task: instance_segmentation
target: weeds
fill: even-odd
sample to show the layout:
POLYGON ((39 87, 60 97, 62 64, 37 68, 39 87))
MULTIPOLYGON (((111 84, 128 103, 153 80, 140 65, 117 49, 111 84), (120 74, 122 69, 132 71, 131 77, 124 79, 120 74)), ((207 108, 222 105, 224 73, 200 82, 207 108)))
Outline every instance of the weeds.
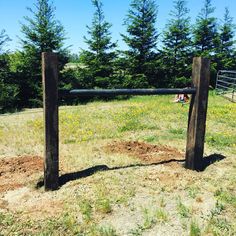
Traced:
POLYGON ((195 199, 197 195, 199 192, 199 187, 193 186, 188 186, 186 189, 188 193, 188 196, 194 199, 195 199))
POLYGON ((95 236, 117 236, 116 230, 112 227, 110 226, 100 226, 102 227, 98 227, 96 234, 93 235, 95 236))
POLYGON ((225 208, 225 206, 217 200, 216 205, 215 203, 215 208, 211 210, 211 218, 215 217, 216 216, 221 214, 221 213, 225 208))
POLYGON ((222 147, 232 147, 236 145, 236 135, 233 134, 229 132, 230 133, 224 132, 225 133, 221 133, 217 132, 219 133, 215 133, 207 134, 206 136, 206 140, 207 144, 211 145, 211 146, 219 148, 222 147))
POLYGON ((84 221, 88 222, 89 221, 92 219, 92 207, 89 201, 87 200, 83 200, 79 205, 81 213, 82 213, 84 221))
POLYGON ((143 216, 144 220, 143 225, 142 224, 144 230, 152 228, 156 223, 157 222, 156 219, 155 215, 153 214, 152 210, 145 208, 143 210, 143 216))
MULTIPOLYGON (((160 199, 160 207, 164 208, 166 205, 166 203, 163 197, 160 199)), ((161 191, 165 192, 162 190, 161 190, 161 191)))
POLYGON ((9 214, 5 214, 1 212, 0 213, 0 226, 10 226, 14 224, 15 223, 15 219, 14 219, 13 215, 9 214))
POLYGON ((223 189, 218 189, 215 193, 215 195, 217 198, 219 200, 236 208, 236 196, 228 191, 224 191, 223 189))
POLYGON ((211 218, 209 221, 205 231, 206 233, 211 234, 215 236, 231 236, 235 235, 236 232, 231 225, 226 219, 218 218, 211 218))
MULTIPOLYGON (((234 230, 232 226, 228 221, 228 220, 222 217, 222 211, 225 210, 225 205, 218 201, 217 199, 214 209, 212 209, 205 232, 210 233, 217 236, 225 235, 234 235, 235 232, 233 233, 234 230)), ((216 191, 216 196, 218 196, 222 194, 222 191, 216 191)))
POLYGON ((201 236, 201 231, 199 226, 197 222, 195 221, 191 221, 190 228, 190 236, 201 236))
POLYGON ((177 210, 179 214, 182 218, 189 218, 190 216, 190 210, 182 203, 180 198, 178 198, 177 209, 177 210))
POLYGON ((112 212, 112 208, 110 200, 106 198, 99 198, 95 203, 95 207, 97 211, 102 213, 107 214, 112 212))
POLYGON ((159 222, 163 223, 168 221, 168 216, 167 212, 163 209, 157 209, 155 215, 156 213, 156 217, 158 221, 159 222))
POLYGON ((142 236, 143 231, 144 231, 143 227, 139 225, 137 228, 130 230, 129 234, 133 236, 142 236))
MULTIPOLYGON (((193 236, 203 234, 208 231, 210 235, 236 235, 234 222, 235 216, 236 198, 234 194, 235 180, 230 183, 230 191, 227 187, 225 174, 234 176, 236 166, 234 157, 236 150, 235 141, 236 115, 235 104, 230 104, 218 97, 210 96, 208 118, 207 122, 206 151, 207 155, 218 151, 227 157, 227 166, 221 161, 217 167, 221 170, 209 168, 203 173, 188 172, 183 169, 183 178, 172 182, 170 178, 164 184, 165 178, 159 178, 159 173, 165 177, 176 163, 170 163, 170 165, 142 165, 141 161, 124 154, 120 155, 111 153, 107 154, 103 149, 107 144, 116 140, 142 140, 162 145, 169 145, 169 141, 174 148, 184 151, 185 147, 188 113, 188 106, 181 107, 171 102, 172 96, 155 96, 151 97, 134 97, 127 101, 97 102, 91 103, 84 106, 60 107, 60 165, 61 173, 71 173, 84 170, 97 165, 106 165, 111 168, 115 167, 113 171, 102 172, 71 182, 64 186, 56 193, 48 193, 42 197, 42 202, 45 199, 58 198, 63 201, 68 201, 72 206, 59 215, 43 219, 29 220, 27 213, 35 210, 26 208, 22 212, 14 215, 0 213, 0 230, 2 235, 46 235, 107 236, 122 235, 117 226, 101 225, 111 219, 119 221, 119 209, 127 210, 127 222, 132 215, 138 222, 133 230, 125 229, 123 234, 142 235, 145 231, 149 232, 167 227, 171 234, 173 225, 181 229, 180 235, 189 234, 193 236), (215 179, 225 180, 218 183, 220 187, 215 193, 216 205, 211 210, 205 198, 200 203, 196 199, 203 185, 206 196, 212 196, 212 189, 215 189, 215 179), (136 211, 141 201, 147 201, 151 200, 159 201, 158 208, 151 207, 136 211), (180 197, 177 201, 172 197, 174 193, 181 195, 187 193, 188 197, 188 205, 180 197), (193 176, 200 179, 193 186, 189 181, 193 176), (194 202, 200 211, 194 211, 189 207, 194 202), (153 178, 145 182, 144 171, 146 175, 153 174, 153 178), (141 166, 126 168, 119 167, 132 165, 140 162, 141 166), (199 214, 202 218, 201 223, 190 219, 198 219, 199 214), (77 191, 82 198, 73 197, 77 191), (176 210, 180 220, 176 220, 176 210)), ((42 155, 44 149, 43 142, 43 121, 42 110, 36 110, 40 112, 33 114, 24 112, 14 115, 0 116, 0 154, 1 158, 25 155, 42 155)), ((37 190, 33 190, 34 194, 43 194, 37 190)), ((24 204, 28 203, 26 198, 24 204)))

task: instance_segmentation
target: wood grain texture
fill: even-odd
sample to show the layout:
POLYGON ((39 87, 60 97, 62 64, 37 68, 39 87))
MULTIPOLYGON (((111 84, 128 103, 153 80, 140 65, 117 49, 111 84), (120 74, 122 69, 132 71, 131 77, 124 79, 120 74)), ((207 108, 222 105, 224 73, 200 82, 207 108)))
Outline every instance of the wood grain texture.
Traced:
POLYGON ((45 190, 54 190, 58 189, 59 169, 59 149, 58 126, 58 62, 57 55, 53 53, 42 53, 42 68, 43 90, 44 117, 45 140, 44 163, 44 182, 45 190))
POLYGON ((192 96, 189 112, 188 126, 187 139, 186 154, 186 158, 185 167, 189 169, 195 170, 199 170, 201 169, 204 150, 205 135, 206 123, 207 110, 208 102, 208 96, 210 76, 210 60, 205 58, 197 57, 193 59, 192 82, 192 87, 196 87, 196 94, 192 96))

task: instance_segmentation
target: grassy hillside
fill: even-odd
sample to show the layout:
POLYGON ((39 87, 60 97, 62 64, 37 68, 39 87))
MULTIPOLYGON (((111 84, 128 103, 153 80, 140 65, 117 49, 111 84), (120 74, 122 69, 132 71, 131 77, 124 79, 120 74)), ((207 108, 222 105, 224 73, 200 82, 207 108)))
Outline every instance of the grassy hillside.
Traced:
POLYGON ((202 173, 183 169, 183 163, 186 141, 187 118, 189 106, 172 103, 173 96, 134 97, 126 101, 96 102, 85 105, 60 108, 60 161, 61 187, 58 191, 44 193, 43 188, 35 188, 36 184, 42 179, 43 134, 42 109, 29 110, 19 113, 0 116, 0 235, 137 235, 236 235, 236 162, 235 158, 236 148, 236 105, 220 97, 211 94, 209 101, 205 155, 208 160, 223 159, 210 165, 202 173))

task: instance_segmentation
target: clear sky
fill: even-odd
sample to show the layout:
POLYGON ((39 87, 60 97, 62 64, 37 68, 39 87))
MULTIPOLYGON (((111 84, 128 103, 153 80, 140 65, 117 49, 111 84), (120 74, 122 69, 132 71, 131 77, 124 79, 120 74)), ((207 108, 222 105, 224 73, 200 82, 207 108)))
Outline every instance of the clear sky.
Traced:
MULTIPOLYGON (((66 45, 72 45, 71 51, 75 53, 79 52, 80 48, 86 48, 83 37, 87 32, 86 25, 90 25, 91 23, 94 10, 90 0, 53 0, 56 10, 56 17, 62 24, 65 28, 67 35, 66 45)), ((14 50, 20 48, 19 40, 18 37, 22 37, 20 30, 20 22, 24 22, 23 16, 31 16, 26 8, 28 7, 32 7, 36 0, 0 0, 0 30, 5 29, 12 40, 9 44, 9 49, 14 50)), ((130 0, 102 0, 104 7, 103 9, 105 14, 106 20, 113 24, 111 29, 113 41, 118 41, 119 48, 124 49, 125 45, 120 36, 120 33, 125 33, 125 26, 123 26, 123 22, 129 8, 130 0)), ((158 7, 157 23, 156 26, 158 31, 161 32, 170 17, 169 14, 173 7, 173 0, 156 0, 158 7)), ((236 12, 236 0, 212 0, 212 4, 216 7, 215 16, 219 19, 223 17, 225 6, 229 7, 231 16, 234 16, 236 12)), ((188 7, 190 10, 189 14, 193 23, 195 20, 203 5, 203 0, 188 0, 188 7)), ((236 24, 236 19, 234 19, 234 23, 236 24)))

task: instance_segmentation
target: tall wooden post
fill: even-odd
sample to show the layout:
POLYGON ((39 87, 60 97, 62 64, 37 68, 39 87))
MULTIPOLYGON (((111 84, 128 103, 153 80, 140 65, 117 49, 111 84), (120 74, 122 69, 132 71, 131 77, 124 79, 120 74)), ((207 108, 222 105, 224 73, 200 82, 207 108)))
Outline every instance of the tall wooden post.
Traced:
POLYGON ((42 53, 42 69, 43 91, 44 117, 45 140, 44 167, 44 182, 45 190, 54 190, 58 189, 59 169, 59 157, 58 159, 59 151, 59 146, 58 141, 59 143, 58 132, 58 61, 56 53, 46 53, 42 53))
POLYGON ((204 150, 205 132, 208 101, 208 96, 210 76, 210 60, 205 58, 197 57, 193 59, 192 78, 192 86, 196 88, 196 94, 192 96, 189 113, 188 128, 187 135, 186 158, 185 167, 189 169, 196 170, 201 170, 204 150))

